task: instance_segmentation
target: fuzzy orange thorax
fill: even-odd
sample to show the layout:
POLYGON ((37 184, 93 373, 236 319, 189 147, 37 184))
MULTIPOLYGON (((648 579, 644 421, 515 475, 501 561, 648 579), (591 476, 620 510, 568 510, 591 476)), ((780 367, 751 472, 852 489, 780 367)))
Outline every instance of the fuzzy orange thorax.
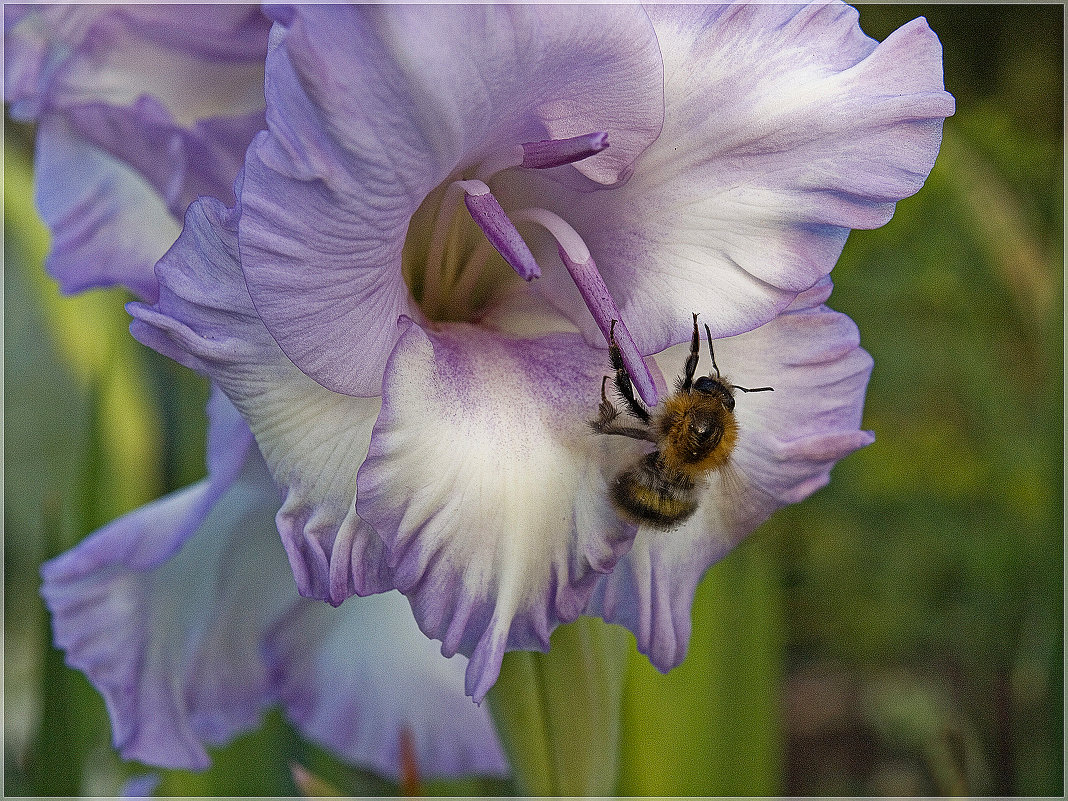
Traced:
POLYGON ((662 459, 667 467, 695 479, 726 464, 736 443, 738 427, 733 412, 727 408, 719 397, 696 393, 679 393, 665 400, 663 410, 658 416, 655 425, 660 435, 662 459))

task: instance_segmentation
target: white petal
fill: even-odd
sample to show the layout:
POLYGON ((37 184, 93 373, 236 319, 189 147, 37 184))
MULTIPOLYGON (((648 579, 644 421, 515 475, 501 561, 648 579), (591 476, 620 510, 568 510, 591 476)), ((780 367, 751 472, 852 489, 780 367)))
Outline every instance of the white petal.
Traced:
MULTIPOLYGON (((879 44, 862 34, 855 9, 834 2, 809 5, 742 3, 726 6, 649 6, 665 61, 665 123, 660 138, 636 161, 631 179, 623 187, 574 191, 536 175, 526 177, 522 203, 539 198, 582 233, 643 354, 658 351, 688 339, 688 312, 701 311, 716 337, 739 333, 766 322, 832 269, 852 228, 875 228, 890 219, 896 201, 917 192, 932 167, 940 144, 943 118, 954 112, 953 98, 943 90, 941 45, 922 19, 912 21, 879 44)), ((559 260, 551 243, 531 243, 544 277, 538 286, 581 327, 591 345, 599 339, 572 287, 559 279, 559 260)), ((503 190, 497 194, 507 210, 510 198, 503 190)))
POLYGON ((459 655, 447 660, 416 625, 405 597, 392 592, 351 599, 337 608, 310 602, 301 603, 271 636, 267 648, 272 667, 272 679, 289 716, 305 735, 350 761, 386 776, 397 779, 402 760, 400 743, 405 731, 410 734, 421 777, 455 776, 473 772, 492 775, 506 775, 507 765, 486 707, 477 707, 462 692, 466 659, 459 655))
POLYGON ((276 519, 301 594, 337 604, 354 593, 365 594, 390 589, 381 558, 381 541, 354 511, 356 472, 365 455, 381 400, 337 395, 308 378, 284 356, 257 316, 241 275, 233 217, 215 201, 205 199, 190 206, 182 236, 157 267, 161 297, 155 308, 133 303, 129 308, 136 319, 130 330, 143 342, 193 368, 210 374, 249 423, 274 478, 287 494, 276 519))
POLYGON ((480 701, 497 676, 504 651, 518 648, 544 650, 556 623, 572 619, 583 609, 597 571, 608 571, 628 545, 634 529, 619 522, 609 506, 603 454, 615 444, 590 432, 585 421, 596 414, 602 376, 606 373, 605 353, 587 348, 576 334, 556 334, 536 339, 515 339, 466 325, 451 325, 426 333, 409 320, 387 367, 382 411, 373 434, 370 452, 359 474, 359 511, 384 536, 396 586, 409 597, 419 625, 427 635, 441 640, 446 656, 459 651, 471 656, 466 691, 480 701))

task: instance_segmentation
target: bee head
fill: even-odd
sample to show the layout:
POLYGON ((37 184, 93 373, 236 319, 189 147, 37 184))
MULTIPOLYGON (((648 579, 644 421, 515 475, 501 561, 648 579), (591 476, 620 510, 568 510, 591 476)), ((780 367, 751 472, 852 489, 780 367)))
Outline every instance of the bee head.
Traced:
POLYGON ((702 376, 695 380, 693 386, 693 391, 701 394, 718 398, 728 411, 733 411, 735 406, 734 396, 730 386, 718 378, 711 376, 702 376))

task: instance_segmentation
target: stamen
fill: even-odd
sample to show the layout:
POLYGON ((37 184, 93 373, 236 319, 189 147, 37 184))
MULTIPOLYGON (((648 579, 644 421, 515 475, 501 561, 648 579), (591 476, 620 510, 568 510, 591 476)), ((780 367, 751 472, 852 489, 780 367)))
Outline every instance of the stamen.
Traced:
POLYGON ((428 253, 426 268, 424 272, 423 304, 431 315, 437 315, 441 304, 446 238, 455 212, 463 195, 463 189, 454 183, 450 183, 445 190, 431 230, 431 240, 428 253))
POLYGON ((545 169, 564 165, 586 159, 609 147, 607 132, 593 132, 578 136, 562 139, 551 139, 511 146, 488 156, 479 165, 476 176, 480 181, 488 181, 492 176, 505 169, 520 167, 531 169, 545 169))
POLYGON ((464 316, 460 319, 465 319, 474 311, 471 305, 474 290, 494 249, 487 239, 481 239, 463 266, 451 293, 456 302, 464 304, 464 316))
POLYGON ((485 183, 478 180, 456 181, 453 185, 461 188, 465 194, 465 203, 472 217, 505 260, 524 280, 529 281, 540 276, 541 272, 532 253, 485 183))
POLYGON ((612 320, 616 320, 615 336, 624 363, 634 385, 642 399, 650 407, 657 405, 658 395, 651 374, 599 272, 587 246, 580 236, 568 223, 552 212, 539 208, 528 208, 513 212, 512 217, 516 222, 534 222, 544 227, 557 241, 560 256, 603 335, 608 343, 611 333, 612 320))
POLYGON ((608 147, 608 132, 595 132, 565 139, 549 140, 523 144, 523 160, 521 166, 525 168, 542 169, 560 166, 585 159, 600 152, 608 147))

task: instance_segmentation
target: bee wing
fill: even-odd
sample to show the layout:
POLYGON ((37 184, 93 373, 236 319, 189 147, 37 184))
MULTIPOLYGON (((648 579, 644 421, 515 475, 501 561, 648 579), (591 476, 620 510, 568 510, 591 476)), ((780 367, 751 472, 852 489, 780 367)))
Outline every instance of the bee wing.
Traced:
MULTIPOLYGON (((723 530, 729 532, 748 531, 765 520, 769 513, 769 500, 756 484, 750 480, 734 460, 729 460, 715 471, 709 480, 709 485, 706 491, 710 496, 706 502, 714 506, 723 526, 723 530)), ((738 543, 732 542, 732 546, 738 543)))

